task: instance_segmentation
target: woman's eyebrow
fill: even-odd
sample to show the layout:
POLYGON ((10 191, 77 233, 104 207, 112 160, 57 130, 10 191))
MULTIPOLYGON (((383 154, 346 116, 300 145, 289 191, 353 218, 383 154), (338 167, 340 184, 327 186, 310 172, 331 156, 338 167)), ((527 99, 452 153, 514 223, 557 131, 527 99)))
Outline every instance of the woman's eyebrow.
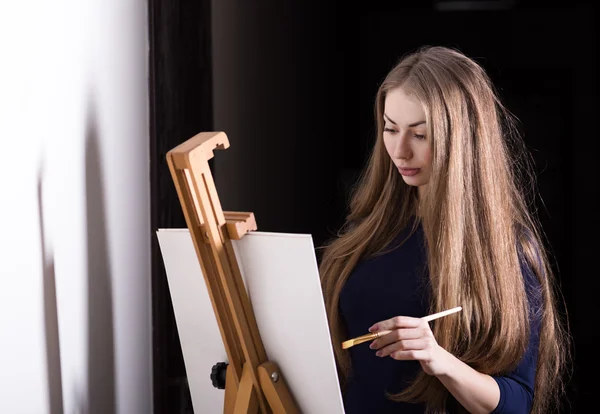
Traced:
MULTIPOLYGON (((409 124, 408 127, 414 127, 423 124, 424 124, 427 122, 424 120, 409 124)), ((396 122, 391 119, 388 115, 384 113, 384 117, 390 122, 395 125, 399 125, 396 122)))

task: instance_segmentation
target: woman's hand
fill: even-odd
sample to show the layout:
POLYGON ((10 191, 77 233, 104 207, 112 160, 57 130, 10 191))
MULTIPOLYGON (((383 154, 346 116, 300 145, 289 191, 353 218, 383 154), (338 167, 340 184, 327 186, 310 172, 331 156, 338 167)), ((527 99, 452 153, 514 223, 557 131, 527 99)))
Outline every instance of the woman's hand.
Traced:
POLYGON ((391 329, 391 332, 375 340, 370 344, 370 348, 377 350, 376 355, 382 357, 390 356, 397 360, 418 360, 426 374, 437 376, 447 374, 450 362, 449 353, 439 346, 427 321, 420 318, 399 316, 374 324, 368 331, 377 332, 391 329))

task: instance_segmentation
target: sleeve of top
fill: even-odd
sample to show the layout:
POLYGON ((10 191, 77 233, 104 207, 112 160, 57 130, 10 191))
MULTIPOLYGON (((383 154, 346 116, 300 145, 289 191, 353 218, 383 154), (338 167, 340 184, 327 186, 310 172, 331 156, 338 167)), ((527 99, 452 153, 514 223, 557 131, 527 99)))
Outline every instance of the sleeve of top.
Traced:
POLYGON ((502 376, 492 376, 499 386, 500 392, 500 399, 498 405, 492 413, 495 414, 525 414, 531 411, 533 400, 536 368, 538 355, 539 334, 540 326, 540 316, 542 304, 542 299, 540 285, 535 275, 530 267, 522 259, 521 264, 521 269, 524 277, 526 290, 528 298, 530 314, 530 336, 528 346, 522 359, 514 371, 502 376))

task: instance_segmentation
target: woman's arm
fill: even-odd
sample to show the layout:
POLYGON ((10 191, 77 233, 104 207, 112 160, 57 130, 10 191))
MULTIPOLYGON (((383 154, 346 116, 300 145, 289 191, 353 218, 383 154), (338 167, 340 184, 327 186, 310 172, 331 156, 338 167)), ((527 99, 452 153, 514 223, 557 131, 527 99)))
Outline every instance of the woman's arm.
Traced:
POLYGON ((500 389, 497 382, 490 376, 480 373, 469 366, 438 345, 427 321, 417 318, 400 316, 380 322, 372 327, 370 331, 389 330, 393 331, 372 342, 370 347, 378 350, 376 355, 382 357, 390 356, 398 360, 418 360, 426 373, 438 377, 448 390, 462 406, 472 413, 490 413, 497 407, 500 400, 500 389))
POLYGON ((491 376, 478 372, 446 351, 446 355, 449 372, 436 376, 460 404, 471 413, 529 413, 533 403, 534 376, 536 359, 534 357, 536 342, 533 342, 517 368, 505 376, 491 376))
MULTIPOLYGON (((528 347, 523 357, 516 368, 511 372, 501 376, 489 376, 478 372, 449 353, 445 352, 449 361, 447 365, 450 369, 449 373, 437 375, 438 378, 451 393, 457 401, 470 412, 490 412, 488 405, 485 410, 481 411, 471 406, 473 399, 479 400, 478 396, 485 395, 490 396, 489 392, 493 388, 498 398, 497 403, 491 413, 495 414, 508 413, 530 413, 533 404, 539 337, 539 320, 534 319, 531 324, 531 330, 528 347), (473 380, 477 381, 478 376, 481 385, 474 384, 473 380), (473 393, 464 390, 478 390, 473 393)), ((489 398, 484 397, 487 402, 489 398)))
POLYGON ((494 411, 498 405, 500 400, 500 389, 498 384, 495 379, 490 376, 477 371, 440 347, 439 350, 445 360, 446 371, 437 373, 437 377, 460 404, 471 413, 490 413, 494 411))

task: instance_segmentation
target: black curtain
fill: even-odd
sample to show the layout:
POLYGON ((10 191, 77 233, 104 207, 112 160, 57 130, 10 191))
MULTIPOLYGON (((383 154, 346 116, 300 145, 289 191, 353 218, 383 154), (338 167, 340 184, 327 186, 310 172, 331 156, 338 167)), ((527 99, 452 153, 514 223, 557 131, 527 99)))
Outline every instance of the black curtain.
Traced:
POLYGON ((167 151, 202 131, 212 130, 212 109, 210 23, 210 0, 181 1, 149 0, 149 42, 150 138, 151 206, 152 273, 153 369, 154 413, 193 413, 183 359, 164 267, 155 231, 160 228, 186 228, 186 224, 173 182, 165 158, 167 151))

